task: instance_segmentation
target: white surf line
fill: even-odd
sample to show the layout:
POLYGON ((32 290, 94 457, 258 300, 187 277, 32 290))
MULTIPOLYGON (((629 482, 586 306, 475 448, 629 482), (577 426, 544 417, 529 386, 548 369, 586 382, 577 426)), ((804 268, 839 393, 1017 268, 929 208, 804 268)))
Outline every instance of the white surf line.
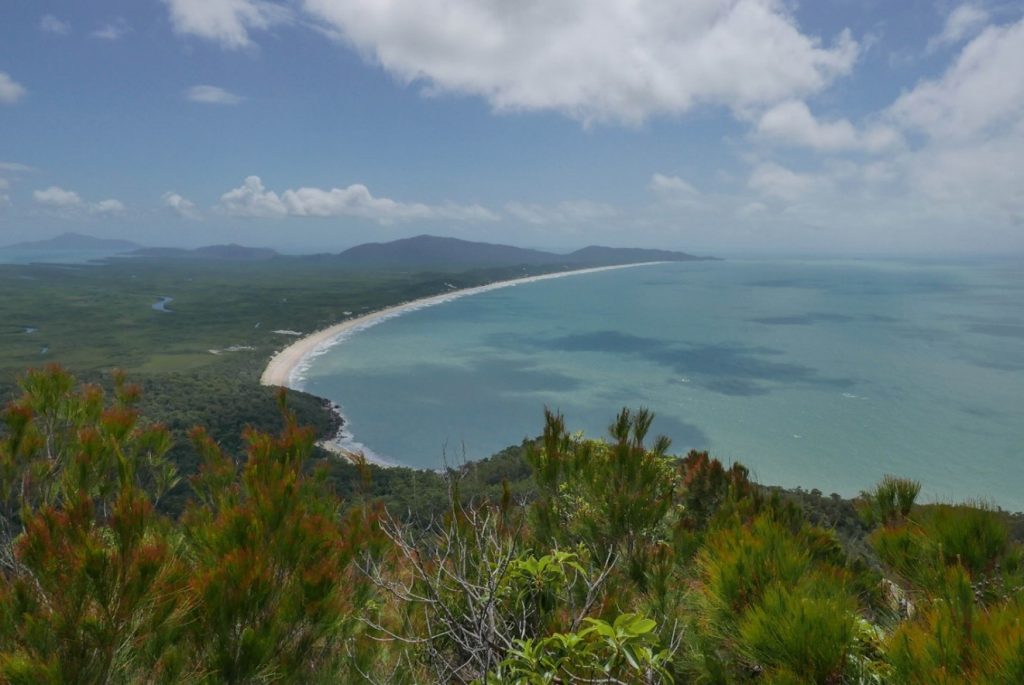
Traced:
POLYGON ((260 379, 261 384, 271 386, 281 386, 293 389, 301 389, 303 374, 308 368, 311 361, 355 333, 402 314, 468 296, 512 286, 557 278, 665 263, 660 261, 586 268, 538 275, 507 280, 426 297, 392 306, 355 318, 344 321, 301 338, 278 352, 271 358, 260 379))

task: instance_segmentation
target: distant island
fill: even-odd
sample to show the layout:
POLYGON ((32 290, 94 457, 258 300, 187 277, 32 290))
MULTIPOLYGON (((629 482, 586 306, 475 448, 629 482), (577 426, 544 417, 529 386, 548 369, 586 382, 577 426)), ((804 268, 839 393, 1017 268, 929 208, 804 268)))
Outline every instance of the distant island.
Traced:
POLYGON ((0 247, 0 250, 47 251, 92 251, 117 253, 130 252, 138 249, 142 246, 129 240, 117 239, 105 239, 74 232, 67 232, 52 238, 34 241, 28 241, 0 247))

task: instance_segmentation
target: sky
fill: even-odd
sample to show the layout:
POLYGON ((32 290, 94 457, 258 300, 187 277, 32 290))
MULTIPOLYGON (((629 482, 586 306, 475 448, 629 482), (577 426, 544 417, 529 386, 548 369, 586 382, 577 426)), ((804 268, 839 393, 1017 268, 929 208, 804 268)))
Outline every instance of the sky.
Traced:
POLYGON ((0 243, 42 239, 70 230, 154 245, 188 246, 232 242, 296 252, 331 250, 425 233, 551 249, 569 249, 591 244, 658 247, 712 253, 877 254, 1018 254, 1024 251, 1024 1, 866 0, 115 0, 5 0, 0 7, 0 243))

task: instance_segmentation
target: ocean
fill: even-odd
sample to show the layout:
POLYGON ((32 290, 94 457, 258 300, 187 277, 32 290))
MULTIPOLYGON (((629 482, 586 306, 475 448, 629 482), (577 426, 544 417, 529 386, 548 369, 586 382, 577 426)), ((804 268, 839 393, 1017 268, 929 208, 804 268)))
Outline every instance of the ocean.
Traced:
POLYGON ((652 431, 672 437, 674 453, 703 448, 725 461, 742 461, 760 482, 852 496, 889 473, 921 480, 923 499, 934 501, 984 500, 1010 510, 1024 510, 1024 264, 1018 261, 931 262, 917 261, 731 260, 654 265, 561 278, 494 290, 406 313, 352 335, 316 358, 304 369, 301 388, 336 402, 347 419, 348 443, 390 463, 429 468, 484 457, 542 431, 544 406, 563 412, 570 430, 601 438, 620 407, 648 407, 657 414, 652 431))

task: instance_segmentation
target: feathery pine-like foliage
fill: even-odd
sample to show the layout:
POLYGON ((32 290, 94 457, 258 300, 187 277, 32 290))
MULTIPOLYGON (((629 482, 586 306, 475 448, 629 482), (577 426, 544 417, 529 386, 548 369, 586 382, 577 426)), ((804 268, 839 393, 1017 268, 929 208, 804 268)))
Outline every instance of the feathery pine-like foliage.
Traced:
MULTIPOLYGON (((461 488, 479 475, 472 469, 450 471, 446 515, 432 519, 418 511, 403 520, 370 501, 370 483, 347 509, 321 469, 310 469, 313 434, 300 426, 280 397, 284 428, 277 436, 252 429, 243 436, 244 454, 230 455, 200 428, 193 432, 194 452, 203 458, 198 474, 182 484, 168 460, 169 433, 139 418, 136 389, 117 377, 110 398, 54 367, 25 376, 22 397, 3 410, 0 444, 0 683, 519 683, 1013 683, 1024 678, 1024 556, 1002 513, 982 506, 917 505, 918 484, 888 477, 860 505, 875 530, 853 541, 817 524, 833 515, 820 508, 810 517, 796 503, 830 506, 830 500, 791 496, 757 486, 739 463, 727 467, 703 451, 672 458, 663 438, 645 446, 651 413, 621 411, 604 442, 569 434, 559 415, 547 413, 544 433, 526 460, 535 482, 514 487, 489 474, 485 497, 467 497, 461 488), (181 517, 165 516, 156 505, 173 488, 190 500, 181 517)), ((848 502, 827 511, 855 520, 844 532, 863 530, 848 502)))
POLYGON ((240 469, 201 429, 192 435, 204 462, 193 483, 197 498, 186 511, 182 523, 192 568, 187 588, 198 609, 190 617, 189 629, 194 633, 197 658, 207 667, 212 682, 307 682, 340 668, 338 644, 352 630, 355 606, 366 598, 360 590, 360 580, 351 563, 367 539, 367 522, 356 515, 342 523, 339 502, 324 489, 321 474, 305 475, 302 469, 314 445, 312 431, 298 427, 285 407, 286 429, 277 437, 255 432, 247 434, 247 459, 240 469))
POLYGON ((865 522, 869 525, 886 525, 905 518, 909 515, 920 492, 921 486, 920 482, 908 479, 899 478, 887 474, 875 487, 871 492, 863 493, 860 499, 860 512, 865 522))
POLYGON ((173 682, 186 667, 181 645, 181 619, 189 603, 178 591, 188 570, 180 562, 179 547, 167 521, 154 511, 154 501, 174 483, 174 470, 162 459, 170 444, 164 429, 141 425, 133 406, 138 392, 118 377, 114 401, 108 405, 99 389, 89 386, 75 391, 73 379, 57 367, 29 373, 23 383, 25 395, 4 411, 7 433, 0 449, 3 477, 5 522, 17 536, 4 555, 4 587, 0 591, 0 681, 39 683, 173 682))
POLYGON ((193 483, 196 499, 180 523, 157 514, 153 503, 175 482, 174 472, 163 457, 169 445, 166 430, 142 423, 133 408, 138 392, 118 379, 114 401, 108 405, 96 387, 75 390, 73 379, 57 367, 26 376, 23 397, 5 410, 6 430, 0 451, 8 539, 4 541, 3 585, 0 591, 0 682, 27 683, 244 682, 306 682, 340 673, 355 606, 362 596, 349 562, 366 541, 370 521, 355 515, 343 525, 338 515, 339 502, 302 469, 313 440, 286 412, 286 428, 278 438, 252 431, 245 463, 240 467, 199 431, 195 436, 207 461, 193 483))

